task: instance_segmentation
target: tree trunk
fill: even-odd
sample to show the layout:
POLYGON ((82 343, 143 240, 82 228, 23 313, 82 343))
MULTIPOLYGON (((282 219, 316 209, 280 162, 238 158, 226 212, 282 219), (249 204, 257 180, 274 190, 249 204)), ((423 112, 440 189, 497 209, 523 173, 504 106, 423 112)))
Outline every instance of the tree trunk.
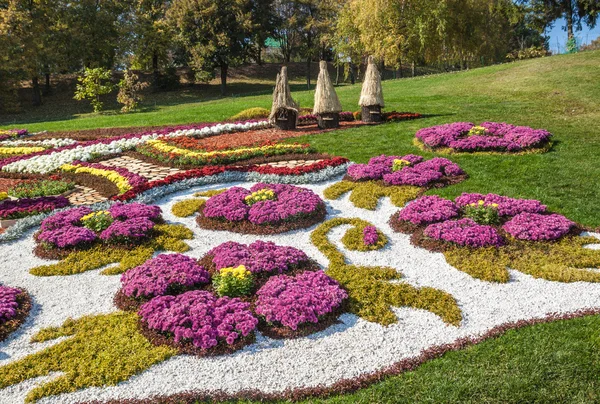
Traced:
POLYGON ((45 74, 45 87, 44 85, 43 95, 46 96, 50 94, 51 92, 51 87, 50 74, 51 73, 47 72, 45 74))
POLYGON ((568 40, 571 40, 574 36, 574 28, 573 15, 572 2, 568 1, 567 9, 565 13, 566 23, 567 21, 567 26, 568 40))
POLYGON ((311 75, 311 60, 310 56, 308 56, 306 62, 306 73, 307 89, 310 90, 311 80, 310 73, 311 75))
POLYGON ((414 61, 412 61, 411 68, 412 77, 415 77, 416 73, 416 65, 414 61))
POLYGON ((355 75, 355 68, 354 63, 350 62, 350 74, 351 84, 354 85, 355 83, 356 78, 355 75))
POLYGON ((32 90, 33 88, 32 102, 34 106, 38 106, 42 105, 42 100, 38 77, 36 76, 32 78, 32 90))
POLYGON ((220 67, 221 73, 221 94, 223 97, 226 93, 227 78, 228 68, 228 64, 226 63, 222 63, 220 67))
POLYGON ((257 52, 256 59, 258 65, 261 66, 262 66, 262 48, 259 43, 257 48, 257 52))
POLYGON ((152 60, 153 78, 153 83, 155 88, 158 88, 159 85, 160 75, 158 64, 158 55, 156 51, 153 54, 152 60))
POLYGON ((339 62, 336 67, 336 74, 335 85, 338 86, 339 84, 340 67, 339 62))

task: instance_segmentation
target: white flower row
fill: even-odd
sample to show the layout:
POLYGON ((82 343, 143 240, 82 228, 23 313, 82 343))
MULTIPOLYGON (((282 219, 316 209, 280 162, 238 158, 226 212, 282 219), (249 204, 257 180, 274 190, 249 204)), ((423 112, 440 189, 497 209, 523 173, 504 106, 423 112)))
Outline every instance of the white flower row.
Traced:
POLYGON ((1 141, 0 144, 1 146, 10 147, 18 147, 29 146, 36 147, 34 146, 47 147, 60 147, 72 145, 77 143, 77 141, 72 139, 65 138, 57 139, 31 140, 11 140, 1 141))
POLYGON ((199 129, 178 130, 165 135, 160 135, 156 133, 135 138, 125 139, 119 139, 107 144, 99 143, 87 146, 80 146, 72 149, 55 152, 50 154, 34 156, 8 164, 2 168, 3 171, 12 172, 46 174, 54 171, 64 164, 70 163, 76 160, 87 161, 94 157, 118 153, 126 150, 130 150, 143 143, 151 139, 155 139, 162 136, 170 137, 191 136, 199 136, 204 137, 213 136, 224 133, 243 131, 268 127, 269 123, 265 121, 252 122, 229 124, 219 124, 199 129))

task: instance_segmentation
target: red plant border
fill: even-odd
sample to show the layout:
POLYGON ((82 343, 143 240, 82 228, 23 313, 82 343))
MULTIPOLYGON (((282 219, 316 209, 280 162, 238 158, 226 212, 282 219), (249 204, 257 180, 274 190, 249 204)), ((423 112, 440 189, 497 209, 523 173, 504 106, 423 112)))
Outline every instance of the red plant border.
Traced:
POLYGON ((148 190, 188 179, 214 175, 228 171, 249 172, 255 172, 261 174, 288 175, 301 175, 318 171, 330 167, 338 166, 346 163, 350 160, 342 157, 335 157, 330 159, 317 162, 310 165, 293 168, 280 167, 260 166, 253 165, 247 166, 208 166, 196 169, 193 169, 168 176, 161 180, 152 181, 133 188, 121 195, 114 196, 110 199, 117 201, 126 201, 134 198, 139 194, 148 190))

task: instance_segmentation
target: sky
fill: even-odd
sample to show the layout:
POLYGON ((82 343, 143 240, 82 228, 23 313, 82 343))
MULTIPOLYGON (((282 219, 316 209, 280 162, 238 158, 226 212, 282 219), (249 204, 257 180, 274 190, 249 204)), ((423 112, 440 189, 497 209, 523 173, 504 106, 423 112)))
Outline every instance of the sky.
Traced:
MULTIPOLYGON (((555 21, 553 28, 549 31, 550 39, 550 50, 554 53, 564 53, 567 40, 567 33, 563 28, 566 24, 564 19, 555 21)), ((593 29, 591 29, 584 24, 583 26, 583 30, 575 33, 578 39, 581 44, 586 44, 599 37, 600 37, 600 23, 593 29)))

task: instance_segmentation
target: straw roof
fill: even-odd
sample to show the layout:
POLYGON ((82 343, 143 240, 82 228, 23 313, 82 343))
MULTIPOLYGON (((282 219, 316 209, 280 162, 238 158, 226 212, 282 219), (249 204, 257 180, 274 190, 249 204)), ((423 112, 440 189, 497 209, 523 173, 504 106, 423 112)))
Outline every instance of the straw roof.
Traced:
POLYGON ((282 109, 288 110, 292 110, 298 113, 299 105, 292 99, 287 74, 287 67, 283 66, 279 75, 277 75, 276 84, 273 94, 273 100, 271 112, 269 118, 269 120, 273 123, 282 109))
POLYGON ((374 61, 373 56, 369 56, 367 68, 365 74, 365 78, 363 82, 361 94, 359 101, 359 106, 377 106, 385 107, 384 102, 381 83, 381 76, 374 61))
POLYGON ((329 75, 326 61, 320 61, 320 70, 317 81, 313 111, 314 114, 333 113, 338 113, 342 111, 342 108, 329 75))

